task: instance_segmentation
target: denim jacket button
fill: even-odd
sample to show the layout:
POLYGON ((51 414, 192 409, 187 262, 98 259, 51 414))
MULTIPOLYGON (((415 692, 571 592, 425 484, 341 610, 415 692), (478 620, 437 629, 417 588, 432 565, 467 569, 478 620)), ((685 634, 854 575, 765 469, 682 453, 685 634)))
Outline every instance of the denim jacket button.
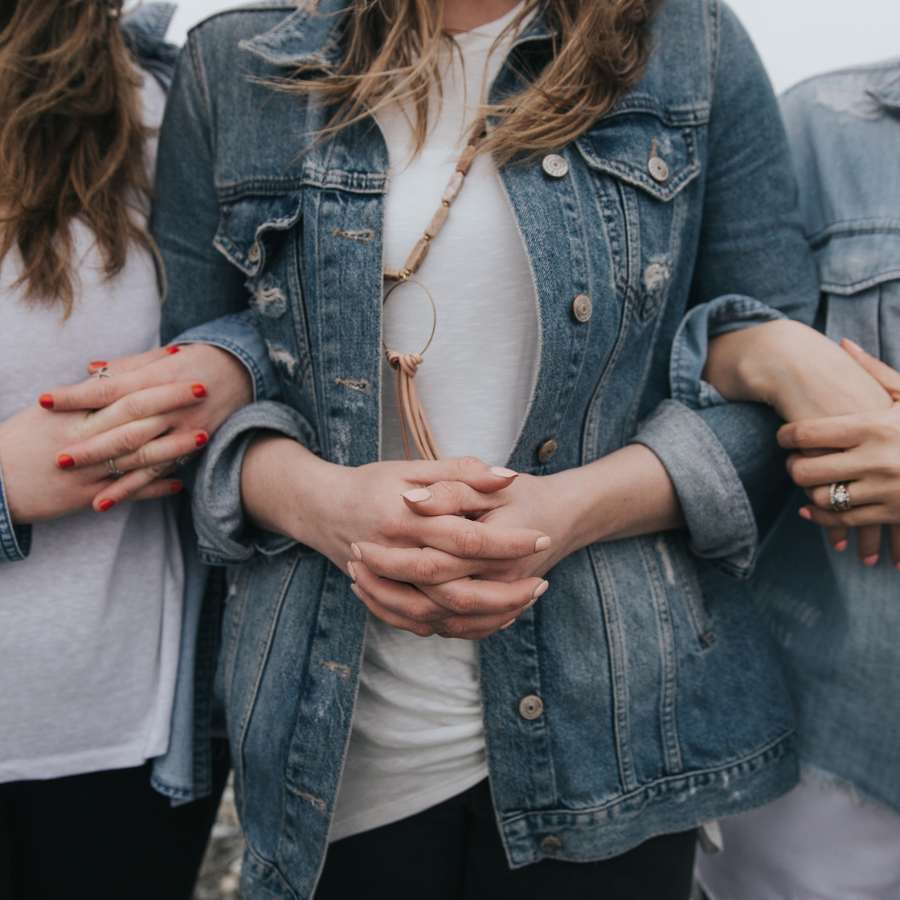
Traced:
POLYGON ((528 695, 520 700, 518 707, 519 712, 522 717, 527 720, 534 720, 540 717, 544 710, 544 704, 540 697, 536 695, 528 695))
POLYGON ((569 170, 569 166, 567 162, 562 156, 555 154, 548 154, 542 161, 542 167, 545 173, 555 178, 561 178, 565 176, 569 170))
POLYGON ((261 250, 260 246, 258 242, 254 242, 254 243, 250 248, 248 252, 248 258, 251 263, 258 263, 261 257, 261 250))
POLYGON ((592 302, 589 296, 585 294, 579 294, 574 300, 572 308, 573 314, 576 320, 581 323, 585 323, 591 319, 593 308, 592 302))
POLYGON ((648 170, 652 178, 658 182, 665 182, 669 177, 670 172, 669 167, 665 160, 657 156, 652 156, 648 163, 648 170))
POLYGON ((539 846, 541 850, 546 853, 555 853, 562 849, 563 843, 561 839, 554 835, 548 835, 541 839, 539 846))
POLYGON ((554 456, 558 449, 558 442, 554 439, 549 439, 540 446, 537 453, 538 460, 542 463, 546 463, 554 456))

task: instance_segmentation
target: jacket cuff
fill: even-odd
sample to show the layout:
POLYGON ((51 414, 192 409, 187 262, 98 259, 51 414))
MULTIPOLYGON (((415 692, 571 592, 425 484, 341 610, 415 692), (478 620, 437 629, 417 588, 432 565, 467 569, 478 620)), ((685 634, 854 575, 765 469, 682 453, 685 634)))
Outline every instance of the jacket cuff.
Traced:
POLYGON ((677 493, 690 535, 691 550, 731 577, 744 578, 749 576, 755 562, 758 543, 757 527, 752 507, 736 468, 713 430, 698 414, 679 402, 668 400, 663 402, 645 422, 631 443, 640 443, 654 452, 664 465, 677 493))
POLYGON ((702 379, 702 373, 707 357, 709 340, 720 335, 786 317, 778 311, 755 299, 740 295, 725 295, 690 309, 682 321, 674 340, 670 360, 670 381, 673 399, 693 409, 697 409, 724 404, 728 402, 712 385, 702 379))
POLYGON ((247 369, 253 381, 254 399, 258 401, 278 399, 280 395, 279 381, 267 351, 264 340, 253 322, 251 309, 239 313, 228 315, 188 330, 172 340, 171 344, 203 343, 216 346, 229 352, 242 362, 247 369))
POLYGON ((247 523, 241 501, 241 474, 244 457, 251 442, 262 431, 274 431, 297 441, 317 454, 319 450, 313 429, 299 413, 282 404, 266 401, 247 405, 234 414, 224 423, 208 446, 199 466, 193 494, 193 509, 200 559, 210 565, 228 565, 248 560, 258 553, 271 557, 297 544, 294 539, 262 530, 247 523))
POLYGON ((2 478, 2 473, 0 473, 0 563, 21 561, 27 558, 30 552, 32 529, 30 525, 13 525, 2 478))

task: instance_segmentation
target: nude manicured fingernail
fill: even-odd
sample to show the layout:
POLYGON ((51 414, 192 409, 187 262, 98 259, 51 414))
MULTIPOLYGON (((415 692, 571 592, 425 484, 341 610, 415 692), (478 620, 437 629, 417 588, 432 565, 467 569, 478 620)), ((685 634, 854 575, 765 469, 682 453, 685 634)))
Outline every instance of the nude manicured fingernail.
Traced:
POLYGON ((532 599, 532 604, 546 592, 549 587, 549 581, 544 580, 537 588, 534 593, 532 599))
POLYGON ((106 512, 115 505, 115 501, 111 499, 105 499, 98 504, 100 512, 106 512))
POLYGON ((422 502, 431 499, 433 495, 430 491, 424 488, 420 488, 418 489, 412 489, 404 493, 402 496, 407 500, 414 503, 422 502))
POLYGON ((812 516, 810 511, 806 507, 799 509, 799 515, 804 519, 808 521, 812 521, 812 516))
POLYGON ((195 444, 197 447, 201 447, 205 446, 208 442, 208 436, 204 433, 198 433, 195 437, 195 444))
POLYGON ((64 454, 58 456, 57 461, 59 467, 65 469, 73 467, 75 464, 75 460, 71 456, 64 454))
POLYGON ((355 583, 351 583, 351 590, 354 594, 361 602, 365 599, 361 590, 355 583))
POLYGON ((539 552, 543 551, 547 549, 551 546, 551 538, 548 536, 542 536, 536 540, 534 547, 534 552, 539 552))
POLYGON ((347 564, 348 573, 354 583, 358 580, 355 572, 354 564, 349 560, 347 564))
POLYGON ((862 353, 868 353, 864 349, 855 342, 850 339, 845 337, 841 341, 842 344, 846 344, 852 347, 858 351, 862 353))
POLYGON ((874 554, 863 559, 863 564, 867 566, 874 566, 878 562, 879 556, 878 554, 874 554))
POLYGON ((183 482, 176 480, 171 482, 170 483, 170 492, 175 493, 181 491, 183 488, 183 482))
POLYGON ((516 621, 516 619, 512 619, 503 625, 499 630, 504 630, 508 628, 513 625, 516 621))
POLYGON ((89 366, 98 368, 100 367, 107 366, 107 361, 93 361, 89 363, 89 366))
POLYGON ((53 399, 51 394, 45 393, 40 396, 39 401, 40 406, 46 409, 52 409, 54 406, 53 399))
POLYGON ((175 346, 167 346, 165 349, 168 354, 174 354, 179 352, 179 347, 175 346))
POLYGON ((503 467, 491 467, 489 470, 490 474, 504 478, 512 478, 517 477, 518 473, 510 469, 503 467))
POLYGON ((206 388, 201 384, 194 384, 191 388, 193 395, 197 398, 204 398, 207 394, 206 388))
POLYGON ((845 551, 848 545, 848 540, 843 540, 834 544, 834 551, 841 552, 845 551))
POLYGON ((351 543, 351 550, 358 560, 362 560, 362 555, 360 550, 355 543, 351 543))

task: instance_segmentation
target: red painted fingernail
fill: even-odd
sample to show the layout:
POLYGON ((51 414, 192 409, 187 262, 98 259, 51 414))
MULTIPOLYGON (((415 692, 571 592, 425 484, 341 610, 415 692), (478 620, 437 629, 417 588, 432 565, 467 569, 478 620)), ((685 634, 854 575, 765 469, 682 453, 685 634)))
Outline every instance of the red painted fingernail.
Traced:
POLYGON ((179 352, 179 347, 175 346, 167 346, 165 349, 168 354, 174 354, 179 352))
POLYGON ((64 469, 73 467, 75 464, 75 460, 71 456, 64 454, 58 456, 57 461, 59 467, 64 469))
POLYGON ((810 511, 804 507, 799 510, 799 515, 804 519, 810 521, 812 520, 812 516, 810 511))
POLYGON ((202 384, 194 384, 191 389, 194 396, 198 398, 202 398, 206 396, 207 392, 205 388, 202 384))
POLYGON ((107 511, 115 505, 115 501, 111 499, 105 499, 99 503, 99 511, 103 512, 107 511))
POLYGON ((205 446, 208 442, 208 438, 206 434, 202 433, 198 433, 195 437, 195 444, 197 447, 201 447, 205 446))
POLYGON ((178 480, 173 480, 170 484, 170 491, 173 493, 181 491, 183 488, 183 483, 178 480))
POLYGON ((93 361, 89 363, 89 366, 98 368, 100 367, 107 366, 107 361, 93 361))
POLYGON ((834 544, 834 548, 837 552, 841 552, 845 551, 848 545, 848 540, 842 540, 834 544))
POLYGON ((54 406, 53 399, 51 394, 45 393, 40 396, 39 401, 40 406, 46 409, 52 409, 54 406))
POLYGON ((870 556, 863 559, 863 564, 867 566, 873 566, 877 563, 879 558, 878 553, 870 556))

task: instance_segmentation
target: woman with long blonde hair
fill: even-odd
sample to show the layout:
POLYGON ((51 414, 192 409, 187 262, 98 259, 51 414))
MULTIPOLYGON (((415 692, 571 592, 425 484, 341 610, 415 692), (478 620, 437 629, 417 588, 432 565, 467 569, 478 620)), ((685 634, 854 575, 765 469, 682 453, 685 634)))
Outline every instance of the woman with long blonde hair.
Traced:
POLYGON ((7 900, 190 898, 228 764, 224 755, 204 800, 173 809, 169 798, 189 799, 193 792, 158 778, 151 787, 152 761, 212 752, 188 740, 177 747, 174 705, 185 612, 201 598, 183 600, 186 583, 203 593, 179 542, 173 498, 182 488, 172 460, 195 451, 247 391, 240 364, 230 375, 238 389, 216 413, 203 405, 207 385, 178 379, 97 412, 55 410, 49 387, 83 381, 89 362, 98 384, 115 378, 100 354, 133 355, 142 363, 171 357, 157 345, 160 310, 156 247, 146 227, 156 142, 175 54, 162 40, 173 8, 149 4, 123 23, 121 0, 20 0, 0 6, 0 369, 0 897, 7 900), (81 468, 65 448, 91 438, 101 456, 81 468), (128 435, 159 439, 137 455, 121 449, 128 435), (130 494, 144 502, 121 503, 130 494))
POLYGON ((485 898, 499 895, 686 899, 697 830, 706 821, 760 804, 790 789, 797 777, 788 697, 741 579, 748 574, 782 469, 769 412, 749 403, 694 411, 666 397, 701 369, 706 337, 786 315, 810 321, 818 298, 814 270, 797 221, 791 168, 775 102, 761 65, 735 17, 715 0, 324 0, 295 4, 276 1, 215 16, 191 32, 178 68, 161 140, 154 226, 172 287, 163 314, 164 340, 192 327, 206 340, 224 313, 250 317, 279 379, 280 401, 251 404, 229 419, 209 447, 194 490, 202 558, 230 567, 216 687, 226 706, 239 812, 248 839, 241 884, 246 898, 485 898), (699 330, 677 332, 689 306, 699 330))

